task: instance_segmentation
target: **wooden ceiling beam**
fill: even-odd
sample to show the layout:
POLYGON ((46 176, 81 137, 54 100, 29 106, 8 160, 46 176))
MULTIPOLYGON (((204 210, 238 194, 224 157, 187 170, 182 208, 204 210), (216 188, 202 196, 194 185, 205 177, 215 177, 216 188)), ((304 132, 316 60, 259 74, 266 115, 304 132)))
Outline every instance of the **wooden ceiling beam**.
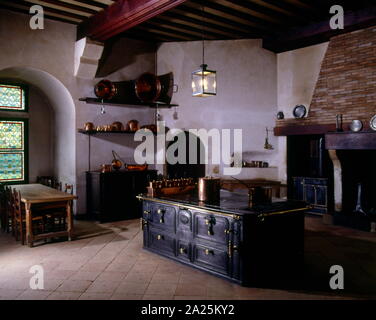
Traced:
POLYGON ((110 5, 108 5, 104 3, 92 0, 75 0, 75 1, 80 3, 85 4, 96 7, 103 9, 108 7, 110 5))
POLYGON ((164 15, 168 15, 170 12, 174 14, 179 12, 180 16, 189 17, 190 19, 194 19, 198 21, 202 21, 204 16, 205 23, 209 22, 216 25, 230 29, 234 29, 242 33, 252 34, 256 36, 264 33, 269 34, 274 34, 270 31, 263 30, 256 25, 252 25, 252 31, 249 30, 250 26, 246 24, 243 24, 237 21, 213 14, 206 11, 203 14, 200 10, 190 7, 189 7, 184 4, 164 14, 164 15), (245 31, 248 30, 249 32, 245 31))
POLYGON ((79 12, 83 12, 90 15, 95 14, 99 11, 88 8, 60 1, 54 0, 28 0, 31 6, 31 4, 37 4, 43 6, 43 8, 47 8, 48 7, 50 8, 57 9, 56 6, 57 7, 61 8, 64 12, 64 8, 66 9, 73 10, 79 12), (55 7, 49 6, 51 5, 55 7))
POLYGON ((264 39, 263 44, 264 48, 278 53, 316 44, 329 41, 331 37, 341 34, 376 25, 376 6, 356 11, 345 12, 344 17, 344 29, 338 29, 334 30, 330 28, 329 21, 326 20, 306 26, 291 29, 283 32, 272 38, 268 38, 264 39))
POLYGON ((238 20, 242 20, 247 24, 258 25, 261 29, 268 30, 274 30, 280 27, 277 23, 264 20, 255 16, 248 14, 243 11, 239 11, 232 8, 220 4, 216 2, 212 2, 207 0, 190 0, 191 3, 195 3, 199 10, 203 5, 205 11, 212 12, 220 16, 226 16, 230 19, 237 21, 238 20))
POLYGON ((241 11, 247 12, 247 13, 255 16, 267 22, 277 23, 281 25, 288 26, 293 24, 298 21, 298 22, 302 22, 306 21, 298 16, 291 17, 291 19, 286 19, 287 15, 275 10, 259 5, 259 4, 247 1, 229 0, 217 0, 216 3, 226 6, 231 7, 236 10, 241 11))
MULTIPOLYGON (((86 16, 64 11, 60 11, 60 10, 48 7, 43 7, 45 15, 50 13, 60 15, 60 16, 72 18, 76 20, 80 20, 77 22, 80 22, 86 19, 88 17, 86 16)), ((29 2, 22 0, 12 0, 11 4, 23 6, 27 11, 29 13, 30 6, 30 2, 29 2)), ((5 2, 2 0, 1 3, 5 2)))
POLYGON ((265 30, 271 31, 280 28, 280 25, 266 21, 246 13, 218 4, 218 3, 205 0, 190 0, 186 5, 194 5, 199 11, 203 5, 204 11, 210 12, 217 16, 224 17, 231 20, 238 21, 246 25, 256 27, 260 29, 265 30))
MULTIPOLYGON (((192 37, 188 35, 182 35, 182 33, 178 33, 174 31, 170 30, 167 30, 163 28, 156 29, 152 26, 148 26, 144 24, 136 26, 137 31, 142 30, 147 32, 148 33, 170 37, 172 39, 177 39, 180 41, 191 41, 192 37)), ((172 40, 175 41, 177 40, 172 40)))
POLYGON ((276 8, 284 11, 285 12, 289 12, 293 14, 293 17, 299 16, 306 21, 304 22, 306 23, 312 21, 319 20, 319 21, 323 19, 322 13, 318 13, 315 9, 315 11, 310 10, 306 8, 299 7, 285 0, 262 0, 263 2, 259 4, 262 5, 266 6, 270 8, 276 8))
MULTIPOLYGON (((191 15, 185 15, 177 13, 176 9, 164 13, 158 17, 158 19, 164 19, 168 21, 175 22, 184 25, 188 26, 204 28, 205 32, 211 32, 218 33, 226 35, 232 34, 236 34, 241 38, 245 38, 250 36, 250 34, 245 32, 243 28, 237 28, 217 20, 211 20, 205 19, 205 21, 200 20, 191 15)), ((260 37, 259 34, 254 33, 253 36, 256 37, 260 37)))
POLYGON ((143 22, 168 10, 186 1, 187 0, 118 0, 107 8, 93 16, 83 23, 79 25, 77 32, 77 40, 87 36, 94 40, 104 41, 143 22))
POLYGON ((162 36, 150 35, 149 35, 142 31, 137 32, 136 27, 132 29, 128 30, 111 39, 122 38, 128 38, 142 41, 155 43, 162 42, 171 41, 171 38, 162 36))
POLYGON ((168 23, 174 25, 183 29, 188 29, 196 31, 200 31, 202 34, 202 29, 205 34, 217 35, 219 37, 227 36, 228 37, 233 36, 244 37, 245 35, 244 33, 236 31, 237 30, 229 29, 225 28, 218 25, 214 25, 206 22, 202 23, 203 22, 195 19, 190 20, 190 18, 185 19, 184 17, 178 17, 174 14, 169 15, 164 14, 152 19, 153 20, 158 19, 155 21, 159 21, 162 23, 168 23))
MULTIPOLYGON (((5 1, 0 1, 0 8, 1 8, 15 12, 21 13, 23 14, 30 15, 29 11, 30 7, 29 4, 27 7, 15 6, 16 2, 15 0, 11 2, 13 3, 6 2, 5 4, 5 1)), ((69 17, 66 18, 53 15, 45 11, 44 15, 45 17, 46 18, 51 20, 58 21, 71 24, 77 25, 81 22, 73 19, 69 19, 69 17)))
POLYGON ((205 30, 204 32, 202 29, 192 26, 189 26, 185 24, 182 24, 167 20, 162 19, 158 18, 154 18, 148 21, 147 23, 151 24, 156 26, 157 30, 159 25, 160 26, 170 28, 174 30, 181 31, 194 35, 196 37, 201 37, 201 39, 204 35, 206 38, 211 40, 218 39, 223 36, 223 34, 209 31, 205 30))

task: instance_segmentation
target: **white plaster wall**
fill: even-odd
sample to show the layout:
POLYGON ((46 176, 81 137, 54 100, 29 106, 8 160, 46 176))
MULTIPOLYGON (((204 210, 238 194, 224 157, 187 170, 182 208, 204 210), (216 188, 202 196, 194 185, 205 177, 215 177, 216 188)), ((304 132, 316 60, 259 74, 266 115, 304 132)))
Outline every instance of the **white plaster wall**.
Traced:
MULTIPOLYGON (((174 110, 166 110, 160 111, 169 128, 194 129, 204 128, 209 129, 215 128, 222 129, 243 129, 243 144, 244 160, 253 160, 268 161, 271 166, 278 166, 278 143, 271 132, 269 136, 269 142, 274 146, 274 150, 264 150, 265 134, 265 127, 273 128, 277 109, 277 59, 275 54, 262 48, 260 40, 232 40, 230 41, 205 41, 205 61, 210 69, 217 71, 217 95, 213 97, 202 98, 192 97, 191 80, 191 72, 198 69, 201 63, 202 49, 202 41, 188 42, 164 43, 159 47, 157 54, 158 74, 162 74, 170 71, 174 72, 175 82, 179 87, 178 92, 173 95, 172 102, 180 105, 177 109, 179 119, 174 121, 173 114, 174 110)), ((268 171, 260 169, 259 178, 268 178, 268 171)), ((213 175, 213 166, 208 166, 207 173, 213 175)), ((245 179, 248 174, 242 172, 241 177, 245 179)), ((220 167, 223 168, 223 162, 220 167)))
MULTIPOLYGON (((90 121, 96 124, 104 124, 111 123, 116 120, 125 122, 131 119, 139 119, 141 124, 151 123, 153 116, 152 110, 144 108, 140 109, 116 107, 107 107, 105 116, 100 115, 98 106, 78 101, 79 97, 94 96, 93 87, 100 79, 93 80, 81 79, 74 77, 74 51, 76 36, 76 27, 72 25, 45 19, 44 30, 30 30, 29 25, 29 16, 0 9, 0 77, 5 77, 19 79, 29 83, 43 91, 53 109, 55 118, 53 139, 54 143, 54 173, 61 181, 75 184, 78 197, 76 213, 86 213, 86 199, 85 170, 87 170, 88 149, 87 136, 77 133, 77 129, 82 127, 85 122, 90 121)), ((121 136, 124 138, 117 137, 113 140, 109 137, 105 139, 94 139, 92 149, 95 150, 94 161, 95 166, 110 160, 111 150, 115 150, 123 157, 130 157, 133 153, 129 136, 121 136)), ((146 71, 154 71, 154 54, 146 53, 131 59, 117 74, 105 76, 111 80, 122 80, 133 79, 146 71)), ((123 48, 129 51, 132 47, 132 42, 123 48)), ((119 55, 121 60, 121 49, 119 55)))
POLYGON ((33 85, 43 91, 54 111, 55 118, 54 143, 55 160, 54 167, 54 173, 61 180, 75 184, 76 180, 75 169, 75 111, 72 96, 78 96, 74 84, 73 71, 75 32, 74 26, 45 19, 45 30, 31 30, 29 26, 29 16, 10 12, 5 10, 0 10, 0 37, 2 46, 0 52, 0 72, 2 76, 20 79, 33 85))
MULTIPOLYGON (((308 112, 310 106, 315 86, 317 81, 324 56, 328 46, 328 42, 324 43, 295 50, 284 52, 277 55, 277 66, 278 70, 277 74, 278 90, 277 98, 278 104, 278 110, 283 112, 286 119, 293 118, 293 110, 296 105, 301 104, 305 105, 308 112)), ((286 137, 278 137, 279 153, 279 174, 279 179, 286 183, 287 177, 287 150, 286 137)))
POLYGON ((46 176, 54 174, 54 140, 53 136, 54 126, 54 117, 53 110, 45 96, 35 88, 31 87, 29 91, 29 151, 29 182, 36 182, 37 176, 46 176))

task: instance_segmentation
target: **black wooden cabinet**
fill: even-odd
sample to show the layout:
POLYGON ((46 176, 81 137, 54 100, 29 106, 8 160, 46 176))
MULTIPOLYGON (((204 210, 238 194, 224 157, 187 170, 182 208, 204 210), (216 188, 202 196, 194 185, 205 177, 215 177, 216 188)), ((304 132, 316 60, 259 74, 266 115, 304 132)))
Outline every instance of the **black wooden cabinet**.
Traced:
POLYGON ((299 275, 302 270, 304 246, 304 206, 293 209, 286 207, 275 215, 261 216, 255 212, 246 214, 234 214, 215 211, 197 207, 187 206, 187 202, 174 202, 140 196, 143 201, 143 216, 141 220, 143 230, 144 248, 155 253, 165 256, 180 262, 243 285, 277 286, 281 284, 292 284, 291 279, 299 281, 299 275))
POLYGON ((86 172, 87 204, 87 209, 89 216, 102 222, 129 219, 140 217, 141 207, 139 202, 135 197, 140 193, 146 191, 146 187, 149 181, 156 178, 156 170, 148 170, 146 171, 117 171, 104 173, 97 171, 92 171, 86 172))

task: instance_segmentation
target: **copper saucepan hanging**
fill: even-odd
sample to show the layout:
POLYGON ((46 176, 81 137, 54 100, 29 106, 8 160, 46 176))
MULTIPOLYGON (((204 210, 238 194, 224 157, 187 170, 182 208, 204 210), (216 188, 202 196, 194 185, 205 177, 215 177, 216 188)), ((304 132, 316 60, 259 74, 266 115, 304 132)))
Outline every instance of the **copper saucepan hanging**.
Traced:
POLYGON ((108 100, 115 96, 117 93, 117 89, 116 85, 112 82, 108 80, 101 80, 100 82, 95 85, 94 90, 95 95, 99 98, 108 100))
POLYGON ((135 84, 135 88, 136 96, 143 102, 147 103, 151 103, 157 101, 161 93, 161 89, 162 89, 161 83, 158 77, 155 75, 151 73, 144 73, 136 80, 135 84))

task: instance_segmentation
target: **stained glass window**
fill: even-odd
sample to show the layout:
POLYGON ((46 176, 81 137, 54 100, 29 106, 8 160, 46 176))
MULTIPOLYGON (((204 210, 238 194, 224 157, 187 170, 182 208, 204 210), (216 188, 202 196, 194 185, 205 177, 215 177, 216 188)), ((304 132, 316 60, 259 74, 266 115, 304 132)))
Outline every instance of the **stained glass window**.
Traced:
POLYGON ((25 120, 4 120, 0 120, 0 182, 24 181, 25 179, 25 120))
POLYGON ((0 152, 0 182, 19 181, 23 181, 25 177, 24 172, 24 152, 11 153, 5 152, 0 152))
POLYGON ((22 86, 16 85, 0 84, 0 109, 10 110, 25 111, 26 107, 26 97, 25 88, 22 86))
POLYGON ((0 121, 0 151, 20 150, 24 149, 24 137, 23 139, 24 131, 24 121, 0 121))

